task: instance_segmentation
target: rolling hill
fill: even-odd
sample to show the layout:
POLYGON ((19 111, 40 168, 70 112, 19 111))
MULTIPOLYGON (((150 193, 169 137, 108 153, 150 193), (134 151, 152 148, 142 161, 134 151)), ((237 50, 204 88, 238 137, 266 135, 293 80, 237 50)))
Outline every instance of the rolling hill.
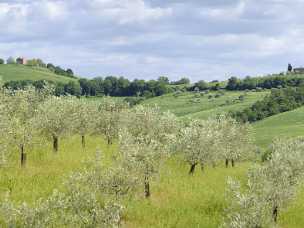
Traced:
POLYGON ((1 65, 0 66, 0 81, 5 82, 9 81, 26 80, 31 80, 35 81, 40 80, 46 80, 59 82, 66 83, 72 80, 73 81, 77 79, 70 78, 63 76, 55 74, 47 69, 45 68, 32 67, 20 65, 9 65, 5 64, 1 65))
MULTIPOLYGON (((211 92, 200 97, 197 94, 188 92, 178 95, 170 94, 146 100, 143 104, 150 105, 157 105, 164 111, 169 110, 181 118, 191 118, 206 119, 221 113, 226 113, 230 111, 234 111, 241 110, 252 105, 256 101, 260 100, 269 93, 269 91, 257 92, 226 92, 224 94, 216 98, 214 97, 219 92, 211 92), (244 96, 242 102, 238 97, 244 96), (212 95, 212 99, 208 97, 212 95)), ((295 137, 304 135, 304 106, 295 110, 278 114, 252 124, 253 128, 252 133, 256 142, 256 144, 265 148, 272 142, 272 140, 278 137, 295 137)))
POLYGON ((295 110, 279 114, 265 119, 254 124, 253 125, 253 133, 255 137, 257 145, 261 145, 261 146, 265 147, 274 139, 278 137, 286 138, 291 137, 304 136, 304 106, 295 110))
POLYGON ((258 92, 246 92, 242 91, 230 92, 226 91, 222 93, 214 91, 216 92, 210 92, 207 94, 201 94, 188 92, 182 93, 178 95, 174 94, 169 94, 162 96, 149 99, 144 102, 145 105, 157 105, 164 111, 169 110, 173 113, 180 117, 185 118, 193 118, 206 119, 217 114, 232 111, 241 110, 251 105, 258 100, 260 100, 269 93, 268 91, 258 92))

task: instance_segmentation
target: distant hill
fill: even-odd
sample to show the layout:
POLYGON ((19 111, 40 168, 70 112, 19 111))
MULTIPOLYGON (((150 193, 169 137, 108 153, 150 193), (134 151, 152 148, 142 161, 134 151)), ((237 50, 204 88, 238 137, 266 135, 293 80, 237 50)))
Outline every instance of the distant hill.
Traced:
POLYGON ((206 119, 217 114, 224 113, 231 111, 241 110, 246 108, 250 106, 257 101, 263 99, 270 91, 256 92, 234 91, 213 91, 206 93, 199 93, 189 92, 173 93, 157 97, 150 99, 148 99, 142 104, 151 105, 157 104, 163 111, 169 110, 173 113, 180 117, 187 118, 187 117, 192 118, 206 119))
POLYGON ((274 138, 279 137, 291 137, 304 136, 304 107, 303 107, 287 112, 281 113, 257 122, 253 124, 254 133, 256 140, 257 144, 266 147, 274 138))
POLYGON ((22 65, 12 64, 4 64, 0 65, 0 81, 5 82, 9 81, 26 80, 38 81, 39 80, 46 80, 58 82, 66 83, 70 81, 74 81, 78 79, 75 79, 59 75, 56 74, 46 68, 35 67, 31 67, 22 65))

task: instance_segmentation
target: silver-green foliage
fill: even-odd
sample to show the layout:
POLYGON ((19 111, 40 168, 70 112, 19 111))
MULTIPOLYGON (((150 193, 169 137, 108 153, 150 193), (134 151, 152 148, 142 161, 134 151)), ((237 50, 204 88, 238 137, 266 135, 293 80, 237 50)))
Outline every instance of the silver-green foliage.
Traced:
POLYGON ((184 127, 180 130, 179 139, 179 149, 183 155, 186 162, 190 164, 191 168, 189 173, 193 173, 196 165, 199 164, 203 165, 211 162, 215 162, 220 152, 221 148, 219 148, 219 133, 217 130, 217 122, 212 120, 203 121, 199 120, 192 120, 188 125, 184 127))
POLYGON ((128 122, 123 127, 120 131, 119 140, 119 151, 124 165, 139 178, 139 182, 144 184, 145 188, 145 196, 150 197, 150 182, 153 177, 158 174, 161 166, 166 159, 172 152, 176 139, 176 129, 179 124, 175 117, 168 113, 163 115, 157 107, 150 107, 138 106, 127 114, 129 114, 128 122))
POLYGON ((35 129, 39 129, 41 135, 48 139, 53 139, 54 146, 54 150, 57 151, 58 149, 58 141, 60 137, 66 136, 71 134, 73 129, 73 108, 77 98, 71 97, 51 97, 39 105, 35 129))
POLYGON ((302 181, 304 173, 304 140, 302 139, 284 141, 278 140, 273 143, 272 148, 271 158, 262 165, 257 165, 249 171, 247 184, 244 189, 237 181, 229 180, 230 190, 229 198, 230 200, 230 205, 227 211, 227 215, 225 223, 225 227, 246 227, 250 228, 275 226, 279 214, 295 196, 299 185, 302 181))
POLYGON ((36 133, 35 122, 37 121, 36 116, 38 107, 41 102, 48 98, 50 92, 47 90, 38 91, 33 88, 26 88, 28 89, 15 91, 7 90, 2 90, 1 93, 0 111, 1 121, 1 133, 3 142, 1 147, 9 148, 16 148, 20 149, 22 156, 25 156, 27 148, 33 146, 35 143, 34 137, 36 133))
POLYGON ((232 161, 233 165, 236 160, 244 159, 250 155, 252 150, 249 134, 249 127, 246 125, 240 124, 229 117, 225 116, 219 116, 218 118, 203 120, 192 120, 181 129, 179 135, 179 150, 182 154, 186 162, 188 162, 191 166, 190 173, 194 173, 194 169, 197 164, 203 165, 210 163, 214 165, 220 160, 228 159, 232 161))
POLYGON ((252 153, 253 149, 250 134, 250 126, 247 124, 242 124, 238 122, 234 119, 228 116, 222 115, 217 118, 217 126, 219 133, 220 138, 219 142, 219 146, 221 149, 221 153, 222 159, 227 159, 233 162, 239 160, 243 160, 247 159, 252 158, 252 153))
POLYGON ((62 192, 55 190, 51 196, 46 199, 41 199, 34 204, 34 206, 30 206, 24 203, 20 205, 14 205, 8 197, 4 201, 0 203, 0 222, 4 223, 7 227, 70 227, 117 227, 121 224, 123 209, 124 211, 123 200, 125 197, 132 196, 136 183, 136 179, 126 170, 119 165, 110 168, 106 167, 102 167, 100 163, 96 162, 89 164, 85 170, 72 174, 65 183, 66 190, 62 192))
POLYGON ((108 142, 108 144, 112 144, 114 139, 117 139, 118 137, 119 130, 123 124, 123 121, 125 116, 128 109, 128 108, 127 104, 113 101, 111 98, 104 98, 101 102, 98 107, 98 111, 95 113, 93 121, 94 125, 95 125, 94 129, 94 133, 96 134, 105 136, 108 142))

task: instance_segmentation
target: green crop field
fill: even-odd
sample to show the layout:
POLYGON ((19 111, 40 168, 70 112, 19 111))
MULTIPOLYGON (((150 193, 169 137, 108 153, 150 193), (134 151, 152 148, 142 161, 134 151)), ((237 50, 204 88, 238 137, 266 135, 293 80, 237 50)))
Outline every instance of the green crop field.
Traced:
POLYGON ((12 64, 4 64, 0 65, 0 81, 6 82, 6 81, 27 80, 31 80, 35 81, 40 80, 47 80, 52 81, 61 82, 65 83, 76 79, 73 79, 63 76, 55 74, 47 69, 34 67, 12 64))
POLYGON ((186 117, 193 118, 206 119, 217 114, 226 112, 233 111, 241 110, 251 105, 255 102, 262 99, 269 93, 268 91, 262 92, 231 92, 225 91, 223 95, 218 92, 211 92, 202 95, 200 94, 188 92, 186 93, 182 93, 178 95, 170 94, 146 100, 144 103, 146 105, 155 105, 159 106, 163 110, 169 110, 173 113, 180 117, 186 117), (243 96, 243 100, 238 99, 241 96, 243 96))

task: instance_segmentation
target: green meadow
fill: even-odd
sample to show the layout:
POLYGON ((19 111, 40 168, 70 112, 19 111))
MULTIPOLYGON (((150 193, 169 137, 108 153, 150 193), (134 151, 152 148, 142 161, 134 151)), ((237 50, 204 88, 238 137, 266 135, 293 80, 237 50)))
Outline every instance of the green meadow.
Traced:
POLYGON ((3 64, 1 65, 0 66, 0 81, 4 81, 4 82, 8 81, 27 80, 31 80, 35 81, 42 80, 46 80, 59 82, 66 83, 72 80, 76 80, 67 77, 55 74, 49 70, 45 68, 36 67, 32 67, 20 65, 12 64, 3 64))
POLYGON ((251 92, 237 91, 235 92, 225 91, 221 93, 219 92, 210 92, 207 94, 189 92, 178 94, 168 94, 163 96, 157 97, 151 99, 147 99, 144 103, 146 105, 157 105, 164 111, 168 110, 180 117, 187 118, 187 117, 192 118, 207 119, 212 116, 222 113, 233 111, 241 110, 248 107, 258 100, 260 100, 269 93, 268 91, 258 92, 251 92))
MULTIPOLYGON (((219 227, 223 220, 226 205, 225 196, 226 182, 228 176, 236 178, 243 182, 246 180, 246 170, 250 167, 249 163, 238 163, 235 168, 225 168, 224 164, 220 164, 216 167, 206 167, 204 171, 198 168, 193 176, 189 176, 188 172, 189 166, 177 157, 172 157, 162 168, 160 177, 151 184, 151 199, 145 199, 142 193, 142 189, 138 189, 136 196, 133 199, 125 201, 126 209, 122 226, 125 227, 201 227, 212 228, 219 227)), ((21 168, 18 161, 18 152, 12 155, 12 161, 8 167, 0 169, 0 193, 2 196, 8 192, 12 198, 16 203, 26 202, 31 204, 40 198, 44 198, 50 195, 55 188, 64 192, 63 182, 73 171, 80 170, 85 167, 87 162, 95 158, 96 153, 96 149, 101 149, 103 156, 102 160, 106 166, 111 163, 113 155, 117 149, 117 145, 107 146, 105 139, 94 137, 88 137, 87 142, 87 146, 85 150, 81 147, 80 137, 76 136, 69 139, 61 139, 60 150, 56 155, 52 150, 51 145, 35 149, 28 154, 28 163, 26 168, 21 168)), ((279 224, 283 227, 302 227, 304 220, 304 190, 299 193, 299 197, 281 215, 279 219, 279 224)))
POLYGON ((253 136, 256 140, 256 144, 265 147, 275 138, 288 138, 300 136, 304 136, 304 106, 295 110, 283 113, 270 117, 258 122, 253 124, 253 136))

